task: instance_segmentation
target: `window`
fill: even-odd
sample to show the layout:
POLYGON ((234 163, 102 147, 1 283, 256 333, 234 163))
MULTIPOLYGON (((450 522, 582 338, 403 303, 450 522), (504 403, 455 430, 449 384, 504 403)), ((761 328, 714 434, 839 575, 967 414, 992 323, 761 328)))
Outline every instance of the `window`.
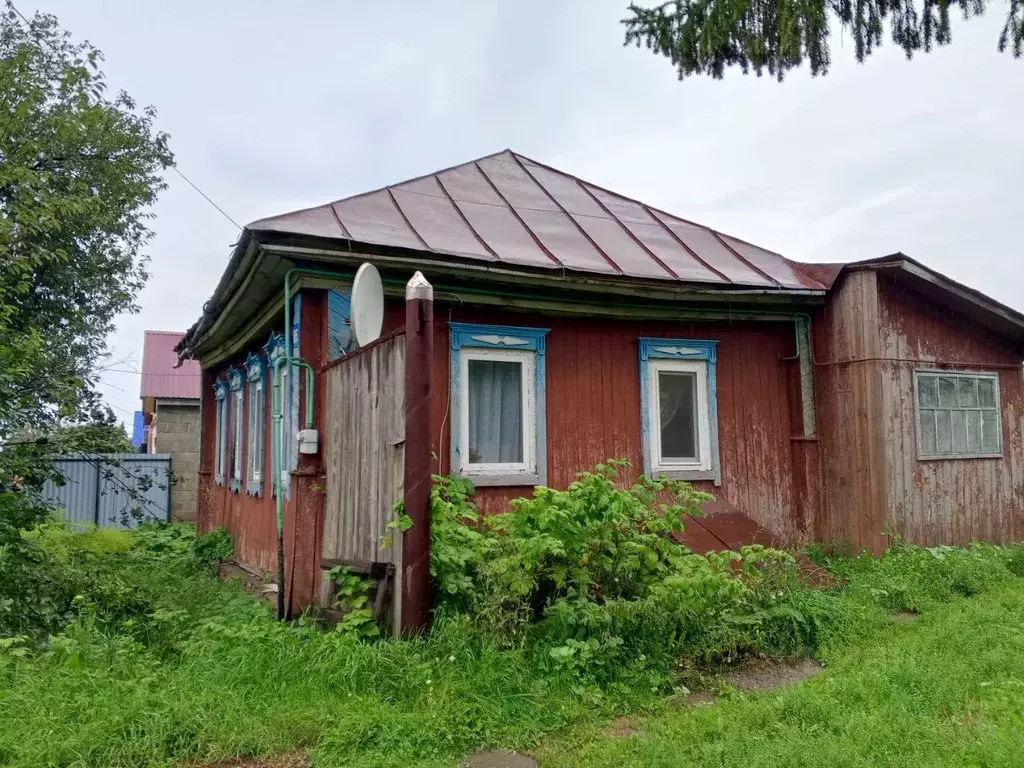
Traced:
POLYGON ((644 452, 644 472, 649 476, 663 475, 678 479, 720 481, 718 448, 716 390, 716 341, 640 338, 641 417, 644 452))
POLYGON ((275 375, 279 385, 277 399, 279 411, 275 419, 272 411, 271 434, 271 493, 276 496, 277 490, 283 478, 286 488, 289 480, 286 455, 288 444, 286 437, 289 433, 286 422, 290 419, 290 410, 287 406, 287 399, 290 392, 287 366, 275 367, 275 362, 283 356, 285 339, 281 333, 273 332, 263 348, 268 364, 268 389, 272 394, 275 375), (279 450, 279 455, 282 463, 281 467, 275 467, 275 450, 279 450))
POLYGON ((231 404, 230 424, 231 432, 230 470, 231 468, 229 489, 236 492, 241 491, 243 459, 243 430, 244 388, 242 369, 234 368, 229 373, 229 384, 231 392, 230 400, 231 404))
POLYGON ((534 485, 546 482, 545 409, 545 329, 451 323, 451 465, 453 471, 469 477, 478 485, 534 485))
POLYGON ((227 403, 228 383, 223 380, 217 380, 214 385, 216 408, 215 439, 214 446, 214 466, 215 484, 224 486, 225 482, 227 421, 227 403))
POLYGON ((944 458, 992 457, 1002 456, 1002 437, 998 374, 978 373, 958 373, 931 371, 915 371, 918 456, 923 459, 944 458))
POLYGON ((247 494, 258 496, 262 494, 262 478, 264 463, 265 425, 265 361, 263 357, 251 353, 246 361, 246 375, 248 390, 248 435, 247 494))

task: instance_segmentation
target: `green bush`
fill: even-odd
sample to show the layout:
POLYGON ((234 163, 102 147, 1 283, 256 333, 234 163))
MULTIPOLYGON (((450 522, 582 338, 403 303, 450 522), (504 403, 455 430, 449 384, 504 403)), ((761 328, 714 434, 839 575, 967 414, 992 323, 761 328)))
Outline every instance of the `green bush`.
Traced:
POLYGON ((838 605, 796 599, 804 590, 791 554, 754 545, 735 552, 695 554, 677 540, 687 515, 700 515, 700 504, 710 497, 684 482, 642 477, 628 489, 616 486, 616 472, 626 462, 613 459, 581 475, 564 491, 537 486, 531 498, 511 501, 511 512, 480 519, 471 501, 472 489, 465 479, 436 477, 433 493, 431 571, 437 585, 442 614, 463 613, 498 645, 525 649, 543 670, 606 686, 645 667, 665 682, 665 672, 680 655, 710 659, 755 652, 804 653, 814 650, 843 612, 838 605))
POLYGON ((216 567, 232 556, 234 551, 229 532, 225 527, 221 526, 194 539, 192 551, 197 560, 208 567, 216 567))

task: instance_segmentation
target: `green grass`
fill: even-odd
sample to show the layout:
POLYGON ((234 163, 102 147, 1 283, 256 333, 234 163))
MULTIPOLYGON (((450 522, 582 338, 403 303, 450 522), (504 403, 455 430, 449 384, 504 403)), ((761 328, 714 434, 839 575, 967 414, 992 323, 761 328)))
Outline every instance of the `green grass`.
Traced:
POLYGON ((934 607, 915 623, 891 625, 865 644, 828 654, 826 671, 810 680, 779 692, 750 695, 737 694, 708 707, 674 709, 637 723, 643 734, 625 739, 607 737, 592 728, 547 742, 538 752, 542 766, 626 767, 631 766, 740 766, 747 768, 766 766, 900 766, 1020 766, 1024 760, 1024 582, 1004 584, 983 595, 934 607))
POLYGON ((644 667, 617 669, 614 684, 601 688, 579 679, 542 673, 529 653, 500 647, 459 617, 441 620, 426 640, 366 642, 301 623, 282 626, 235 584, 221 584, 167 531, 140 536, 148 552, 124 552, 120 539, 107 542, 94 534, 79 541, 51 530, 44 538, 70 567, 87 567, 96 580, 115 586, 76 600, 74 621, 45 647, 0 641, 0 766, 73 768, 195 765, 227 758, 307 748, 316 767, 454 766, 472 749, 488 746, 535 751, 546 765, 1012 765, 1024 751, 1024 595, 1020 551, 983 547, 966 550, 917 550, 895 552, 885 558, 820 558, 844 579, 834 592, 798 590, 792 603, 808 616, 836 616, 823 637, 821 652, 830 665, 824 675, 790 690, 754 697, 733 694, 706 710, 673 709, 666 703, 660 675, 644 667), (616 741, 601 737, 601 729, 615 712, 637 712, 645 736, 616 741), (887 611, 918 610, 923 618, 912 624, 894 624, 887 611))

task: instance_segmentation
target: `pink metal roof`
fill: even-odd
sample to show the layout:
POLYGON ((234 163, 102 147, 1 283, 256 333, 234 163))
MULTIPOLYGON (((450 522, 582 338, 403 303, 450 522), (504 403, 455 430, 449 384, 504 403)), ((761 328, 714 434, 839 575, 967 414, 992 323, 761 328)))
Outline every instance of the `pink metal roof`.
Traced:
POLYGON ((346 240, 370 245, 414 249, 435 254, 516 267, 546 268, 645 279, 780 289, 824 290, 826 286, 799 271, 781 255, 668 214, 507 150, 422 177, 324 205, 255 221, 247 229, 346 240))
POLYGON ((174 368, 178 361, 178 355, 175 348, 185 334, 181 332, 152 331, 146 330, 144 341, 140 397, 199 399, 201 391, 201 367, 199 361, 185 361, 180 367, 174 368))

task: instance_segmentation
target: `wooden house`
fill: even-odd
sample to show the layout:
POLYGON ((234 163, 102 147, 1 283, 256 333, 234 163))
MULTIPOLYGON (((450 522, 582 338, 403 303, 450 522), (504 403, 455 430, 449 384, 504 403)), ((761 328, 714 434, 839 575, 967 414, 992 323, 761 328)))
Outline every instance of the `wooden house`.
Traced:
POLYGON ((202 440, 198 513, 200 529, 228 526, 240 560, 272 572, 277 562, 276 496, 281 495, 286 602, 291 609, 330 598, 321 567, 325 562, 388 561, 402 578, 401 548, 380 545, 393 505, 409 492, 409 451, 431 457, 429 471, 463 473, 475 481, 479 508, 493 514, 538 483, 563 488, 580 472, 609 457, 628 458, 634 471, 684 478, 716 494, 711 517, 691 526, 695 546, 733 546, 767 531, 775 541, 833 540, 880 551, 886 526, 921 544, 1024 538, 1024 445, 1022 435, 1024 316, 900 254, 849 264, 808 265, 653 208, 507 150, 423 177, 332 203, 253 222, 245 228, 216 291, 178 350, 202 364, 202 440), (384 279, 385 311, 382 341, 359 349, 353 344, 348 321, 351 277, 362 262, 373 262, 384 279), (433 286, 431 360, 406 367, 406 284, 418 270, 433 286), (428 405, 419 423, 428 445, 407 443, 409 375, 430 383, 428 405), (301 453, 297 432, 310 425, 320 434, 313 453, 301 453), (281 417, 274 423, 271 382, 277 379, 281 417), (274 439, 281 441, 281 472, 272 467, 274 439), (309 368, 274 362, 299 356, 309 368))

